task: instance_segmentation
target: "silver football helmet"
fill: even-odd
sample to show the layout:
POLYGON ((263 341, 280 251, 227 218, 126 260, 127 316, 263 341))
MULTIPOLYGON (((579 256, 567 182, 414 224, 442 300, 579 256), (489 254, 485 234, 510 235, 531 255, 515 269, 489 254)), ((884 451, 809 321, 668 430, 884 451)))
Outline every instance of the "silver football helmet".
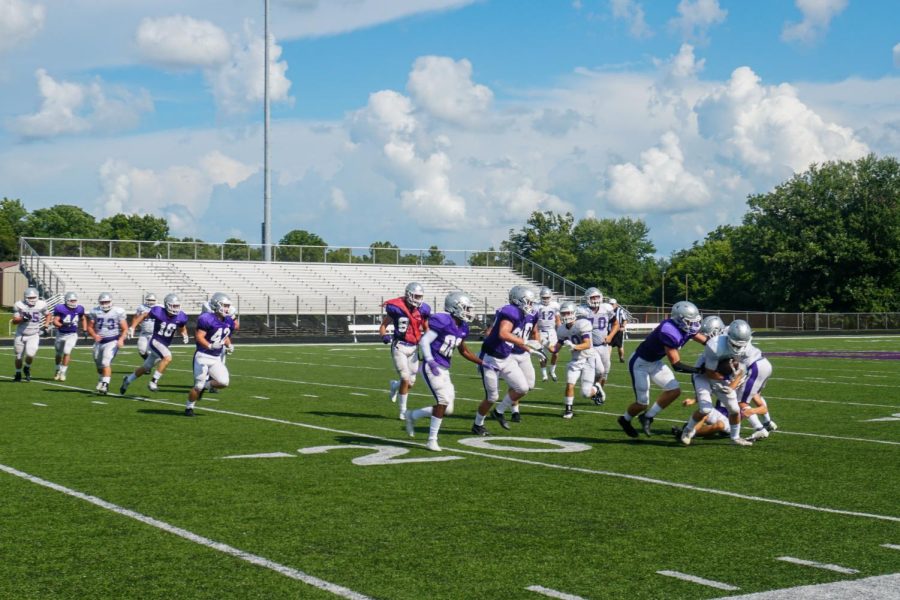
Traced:
POLYGON ((166 295, 164 299, 164 303, 165 309, 169 315, 173 316, 177 315, 180 311, 180 301, 175 293, 171 293, 166 295))
POLYGON ((701 315, 696 305, 689 301, 680 301, 674 304, 671 311, 671 318, 682 331, 691 334, 695 334, 700 331, 701 321, 701 315))
POLYGON ((111 294, 107 292, 102 292, 98 297, 98 305, 104 312, 108 312, 112 306, 112 298, 111 294))
POLYGON ((524 314, 529 315, 534 312, 535 293, 531 288, 517 285, 510 289, 509 296, 509 303, 520 309, 524 314))
POLYGON ((445 299, 444 306, 446 312, 463 322, 469 323, 475 318, 474 310, 474 306, 468 295, 460 291, 455 291, 448 294, 445 299))
POLYGON ((154 307, 157 303, 157 299, 154 293, 147 293, 144 297, 144 305, 148 307, 154 307))
POLYGON ((710 315, 702 319, 700 328, 700 332, 710 337, 718 336, 725 332, 726 326, 720 317, 716 315, 710 315))
POLYGON ((542 305, 547 306, 551 303, 553 295, 552 290, 547 286, 541 288, 539 293, 540 299, 542 305))
POLYGON ((210 307, 215 314, 222 318, 229 316, 231 308, 231 302, 230 298, 227 294, 220 292, 214 293, 209 302, 210 307))
POLYGON ((598 288, 594 287, 589 287, 585 292, 585 297, 587 305, 593 308, 599 308, 603 302, 603 295, 598 288))
POLYGON ((568 324, 572 323, 577 319, 576 306, 574 302, 566 301, 561 304, 559 311, 560 320, 564 324, 568 324))
POLYGON ((738 319, 732 322, 727 329, 728 346, 734 355, 740 355, 744 353, 748 344, 752 339, 752 331, 749 325, 746 321, 738 319))
POLYGON ((32 287, 28 287, 25 291, 23 297, 24 302, 29 306, 35 306, 39 298, 39 292, 36 288, 32 287))
POLYGON ((78 295, 74 292, 67 292, 64 296, 64 302, 67 307, 73 309, 77 307, 78 303, 78 295))
POLYGON ((419 282, 410 282, 405 289, 405 298, 408 305, 414 307, 420 307, 424 302, 424 288, 419 282))

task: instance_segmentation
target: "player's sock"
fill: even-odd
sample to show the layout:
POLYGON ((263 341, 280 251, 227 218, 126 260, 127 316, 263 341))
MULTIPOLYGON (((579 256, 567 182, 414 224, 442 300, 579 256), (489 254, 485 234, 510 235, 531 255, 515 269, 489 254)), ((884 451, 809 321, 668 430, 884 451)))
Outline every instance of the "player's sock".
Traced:
POLYGON ((432 415, 431 418, 429 430, 429 439, 433 440, 437 440, 439 430, 441 426, 443 419, 436 417, 432 415))
POLYGON ((740 431, 741 427, 740 423, 736 424, 731 424, 730 436, 732 440, 736 439, 740 437, 740 431))
POLYGON ((160 371, 156 370, 155 369, 152 375, 152 381, 155 383, 159 381, 163 375, 160 371))
POLYGON ((476 412, 475 419, 475 425, 479 426, 483 426, 486 419, 486 415, 481 415, 480 413, 476 412))
POLYGON ((108 384, 111 382, 111 376, 102 376, 101 378, 101 382, 108 384))
POLYGON ((512 407, 512 401, 509 395, 510 394, 506 394, 503 399, 496 407, 497 411, 502 415, 504 414, 506 410, 512 407))
POLYGON ((193 409, 195 406, 195 401, 188 400, 186 403, 186 408, 193 409))
POLYGON ((414 420, 421 418, 428 417, 432 416, 433 412, 433 407, 431 406, 426 407, 415 410, 411 413, 411 418, 414 420))
POLYGON ((566 396, 564 402, 565 400, 565 405, 567 409, 567 412, 571 409, 574 404, 574 396, 566 396))
POLYGON ((22 369, 20 368, 16 368, 15 371, 16 374, 21 374, 22 369))
POLYGON ((633 416, 629 413, 627 409, 626 410, 622 416, 626 421, 630 422, 633 418, 633 416))
POLYGON ((683 429, 683 431, 687 431, 691 430, 696 427, 697 422, 692 415, 688 420, 683 429))
POLYGON ((758 430, 764 428, 763 424, 760 419, 758 415, 752 415, 747 418, 748 423, 752 426, 754 430, 758 430))
POLYGON ((133 372, 126 377, 126 383, 130 385, 132 383, 137 379, 137 377, 133 372))
POLYGON ((663 409, 658 403, 654 403, 650 409, 645 412, 645 416, 649 418, 655 418, 658 413, 663 409))
POLYGON ((60 374, 66 374, 68 367, 67 365, 61 365, 59 369, 60 374))
POLYGON ((517 403, 513 405, 511 410, 513 414, 519 413, 520 411, 520 407, 518 403, 517 403))
POLYGON ((770 416, 768 412, 765 413, 759 416, 761 422, 764 426, 771 422, 771 420, 770 416))
POLYGON ((541 368, 541 372, 542 378, 546 378, 548 376, 547 369, 545 368, 541 368))
POLYGON ((398 396, 399 408, 400 413, 405 413, 407 409, 408 394, 401 394, 398 396))

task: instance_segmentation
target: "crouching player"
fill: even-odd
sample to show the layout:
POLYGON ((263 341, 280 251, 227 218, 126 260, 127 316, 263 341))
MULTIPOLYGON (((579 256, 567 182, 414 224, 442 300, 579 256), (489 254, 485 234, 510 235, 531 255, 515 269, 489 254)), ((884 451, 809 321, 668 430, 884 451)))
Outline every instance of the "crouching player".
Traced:
POLYGON ((23 365, 24 369, 25 381, 31 382, 31 365, 38 349, 40 335, 44 329, 49 312, 46 301, 40 299, 38 289, 29 286, 25 291, 22 301, 17 301, 14 306, 12 322, 17 325, 14 341, 15 359, 15 370, 14 381, 22 381, 23 365))
POLYGON ((196 350, 194 356, 193 370, 195 382, 189 393, 185 411, 186 416, 194 416, 195 403, 200 400, 208 383, 213 388, 226 388, 230 383, 229 373, 223 361, 223 353, 233 353, 234 347, 230 338, 235 326, 234 319, 230 316, 231 302, 227 295, 221 294, 210 301, 213 312, 201 314, 198 319, 195 334, 196 350))
POLYGON ((726 334, 713 337, 707 341, 703 355, 703 372, 696 374, 693 378, 698 407, 685 426, 680 439, 683 444, 689 445, 696 433, 696 425, 705 421, 713 411, 713 395, 727 408, 732 445, 749 446, 754 442, 740 438, 740 425, 742 417, 736 391, 743 378, 743 372, 736 359, 749 341, 749 325, 745 328, 730 326, 726 334))
POLYGON ((104 292, 98 296, 98 305, 91 310, 87 326, 87 332, 94 339, 93 356, 99 377, 98 383, 96 388, 97 392, 103 395, 107 394, 112 372, 111 365, 119 349, 123 347, 128 330, 125 310, 120 307, 113 307, 111 294, 104 292))
POLYGON ((586 398, 592 398, 597 405, 604 403, 599 383, 595 383, 595 369, 593 360, 589 360, 592 353, 592 332, 593 326, 590 320, 583 317, 579 318, 575 304, 571 302, 564 302, 559 309, 559 316, 561 323, 556 331, 557 342, 551 350, 555 357, 563 347, 568 347, 571 351, 572 355, 566 369, 565 406, 563 419, 571 419, 574 415, 573 409, 575 384, 580 380, 582 395, 586 398))
POLYGON ((429 321, 429 329, 418 342, 425 362, 420 364, 420 370, 424 379, 436 401, 436 405, 406 412, 406 428, 410 437, 414 437, 414 423, 417 418, 430 417, 429 434, 426 447, 430 451, 441 451, 437 440, 443 417, 452 414, 454 405, 455 389, 450 377, 450 363, 455 348, 466 359, 478 365, 482 365, 482 360, 477 357, 466 347, 465 340, 469 333, 469 323, 474 319, 474 306, 467 295, 459 291, 453 291, 445 297, 444 307, 446 312, 433 314, 429 321))
POLYGON ((147 355, 143 364, 131 374, 125 377, 120 388, 120 394, 125 394, 129 385, 143 375, 152 372, 152 377, 147 387, 152 391, 157 391, 158 383, 173 358, 169 347, 176 332, 182 336, 183 343, 187 344, 189 340, 186 325, 188 317, 180 308, 180 302, 176 294, 168 294, 164 299, 164 307, 155 305, 147 312, 139 314, 132 323, 133 328, 139 326, 144 319, 151 319, 153 323, 153 329, 147 349, 147 355))
POLYGON ((737 390, 738 397, 743 415, 755 431, 748 439, 754 441, 767 438, 769 433, 776 430, 777 426, 770 416, 767 404, 762 395, 762 391, 772 373, 772 366, 762 353, 749 339, 751 333, 749 324, 741 320, 736 320, 729 327, 729 332, 733 326, 736 332, 739 328, 748 340, 739 358, 741 366, 746 372, 746 376, 737 390))
POLYGON ((53 312, 53 324, 57 332, 55 343, 55 352, 56 372, 53 380, 65 381, 72 351, 77 341, 79 325, 86 330, 85 308, 78 304, 78 295, 74 292, 67 292, 64 296, 64 302, 55 306, 53 312))

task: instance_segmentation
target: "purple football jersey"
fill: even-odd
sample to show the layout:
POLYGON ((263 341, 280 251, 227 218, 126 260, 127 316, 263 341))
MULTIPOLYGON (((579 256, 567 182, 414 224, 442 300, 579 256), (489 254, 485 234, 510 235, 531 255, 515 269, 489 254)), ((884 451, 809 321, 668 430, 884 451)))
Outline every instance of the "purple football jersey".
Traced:
MULTIPOLYGON (((204 331, 206 335, 206 341, 211 344, 219 342, 223 342, 230 337, 234 329, 234 321, 232 317, 221 318, 215 313, 202 313, 198 319, 197 324, 197 331, 204 331)), ((209 349, 201 346, 198 341, 196 351, 213 356, 221 356, 223 352, 223 348, 209 349)))
POLYGON ((433 357, 436 362, 449 370, 452 356, 455 350, 459 345, 469 335, 469 324, 464 322, 458 325, 455 319, 447 313, 435 313, 429 320, 430 331, 437 333, 437 337, 430 344, 433 357))
POLYGON ((72 333, 77 333, 81 319, 85 312, 84 307, 79 304, 73 309, 64 304, 57 304, 54 308, 53 312, 54 318, 59 317, 61 325, 58 329, 59 333, 65 334, 72 333))
MULTIPOLYGON (((538 321, 539 314, 535 312, 531 314, 525 315, 525 321, 522 327, 521 333, 513 333, 520 336, 526 340, 531 339, 532 331, 538 321)), ((517 346, 513 346, 511 350, 511 354, 523 354, 527 351, 517 346)))
MULTIPOLYGON (((499 359, 507 358, 511 353, 514 347, 511 343, 501 340, 499 336, 500 325, 503 320, 512 322, 512 334, 521 337, 525 329, 527 318, 523 311, 514 305, 508 304, 497 310, 494 321, 490 333, 484 341, 482 348, 482 352, 499 359)), ((531 324, 533 327, 533 320, 531 324)))
POLYGON ((179 311, 176 315, 170 315, 167 310, 160 306, 154 306, 149 311, 148 318, 154 319, 153 339, 159 341, 166 346, 170 345, 175 332, 187 323, 188 317, 183 311, 179 311))
POLYGON ((680 349, 695 335, 681 330, 672 319, 667 319, 655 328, 635 350, 635 354, 642 359, 646 361, 653 362, 660 360, 666 356, 665 347, 680 349))

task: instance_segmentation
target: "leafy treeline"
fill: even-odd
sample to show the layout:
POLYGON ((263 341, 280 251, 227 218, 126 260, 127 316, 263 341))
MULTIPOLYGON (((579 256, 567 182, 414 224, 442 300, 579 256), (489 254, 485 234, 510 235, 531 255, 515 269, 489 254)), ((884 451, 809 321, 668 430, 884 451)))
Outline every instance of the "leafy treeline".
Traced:
MULTIPOLYGON (((852 162, 827 163, 792 177, 768 193, 751 196, 741 225, 719 227, 698 242, 663 259, 656 258, 647 225, 637 218, 575 220, 571 214, 533 213, 520 231, 511 230, 499 250, 517 253, 585 287, 594 285, 628 305, 659 305, 664 298, 668 305, 686 296, 703 307, 740 310, 869 312, 900 311, 900 164, 894 157, 880 158, 871 155, 852 162)), ((17 237, 90 238, 125 240, 200 241, 170 237, 166 219, 145 215, 116 215, 99 221, 78 207, 63 205, 28 212, 19 200, 4 199, 0 204, 0 259, 13 260, 18 256, 17 237)), ((353 255, 349 248, 297 248, 279 248, 276 260, 305 261, 448 264, 443 252, 433 246, 425 254, 403 254, 393 243, 383 241, 370 243, 368 255, 353 255)), ((262 259, 260 247, 234 238, 225 241, 235 246, 206 245, 177 250, 204 258, 262 259)), ((319 235, 296 229, 285 235, 278 244, 302 246, 329 246, 319 235)), ((485 265, 501 256, 485 252, 468 256, 469 264, 485 265)), ((100 256, 109 251, 106 244, 89 252, 100 256)))
POLYGON ((739 226, 721 226, 690 248, 675 252, 669 259, 653 261, 654 246, 647 240, 647 230, 642 222, 629 219, 587 219, 574 223, 571 215, 533 214, 521 231, 511 233, 505 246, 581 284, 598 286, 627 304, 659 305, 664 284, 666 305, 687 296, 701 306, 721 309, 791 311, 879 312, 900 310, 900 163, 893 157, 879 159, 871 155, 852 162, 825 163, 793 177, 770 192, 749 197, 748 210, 739 226))

